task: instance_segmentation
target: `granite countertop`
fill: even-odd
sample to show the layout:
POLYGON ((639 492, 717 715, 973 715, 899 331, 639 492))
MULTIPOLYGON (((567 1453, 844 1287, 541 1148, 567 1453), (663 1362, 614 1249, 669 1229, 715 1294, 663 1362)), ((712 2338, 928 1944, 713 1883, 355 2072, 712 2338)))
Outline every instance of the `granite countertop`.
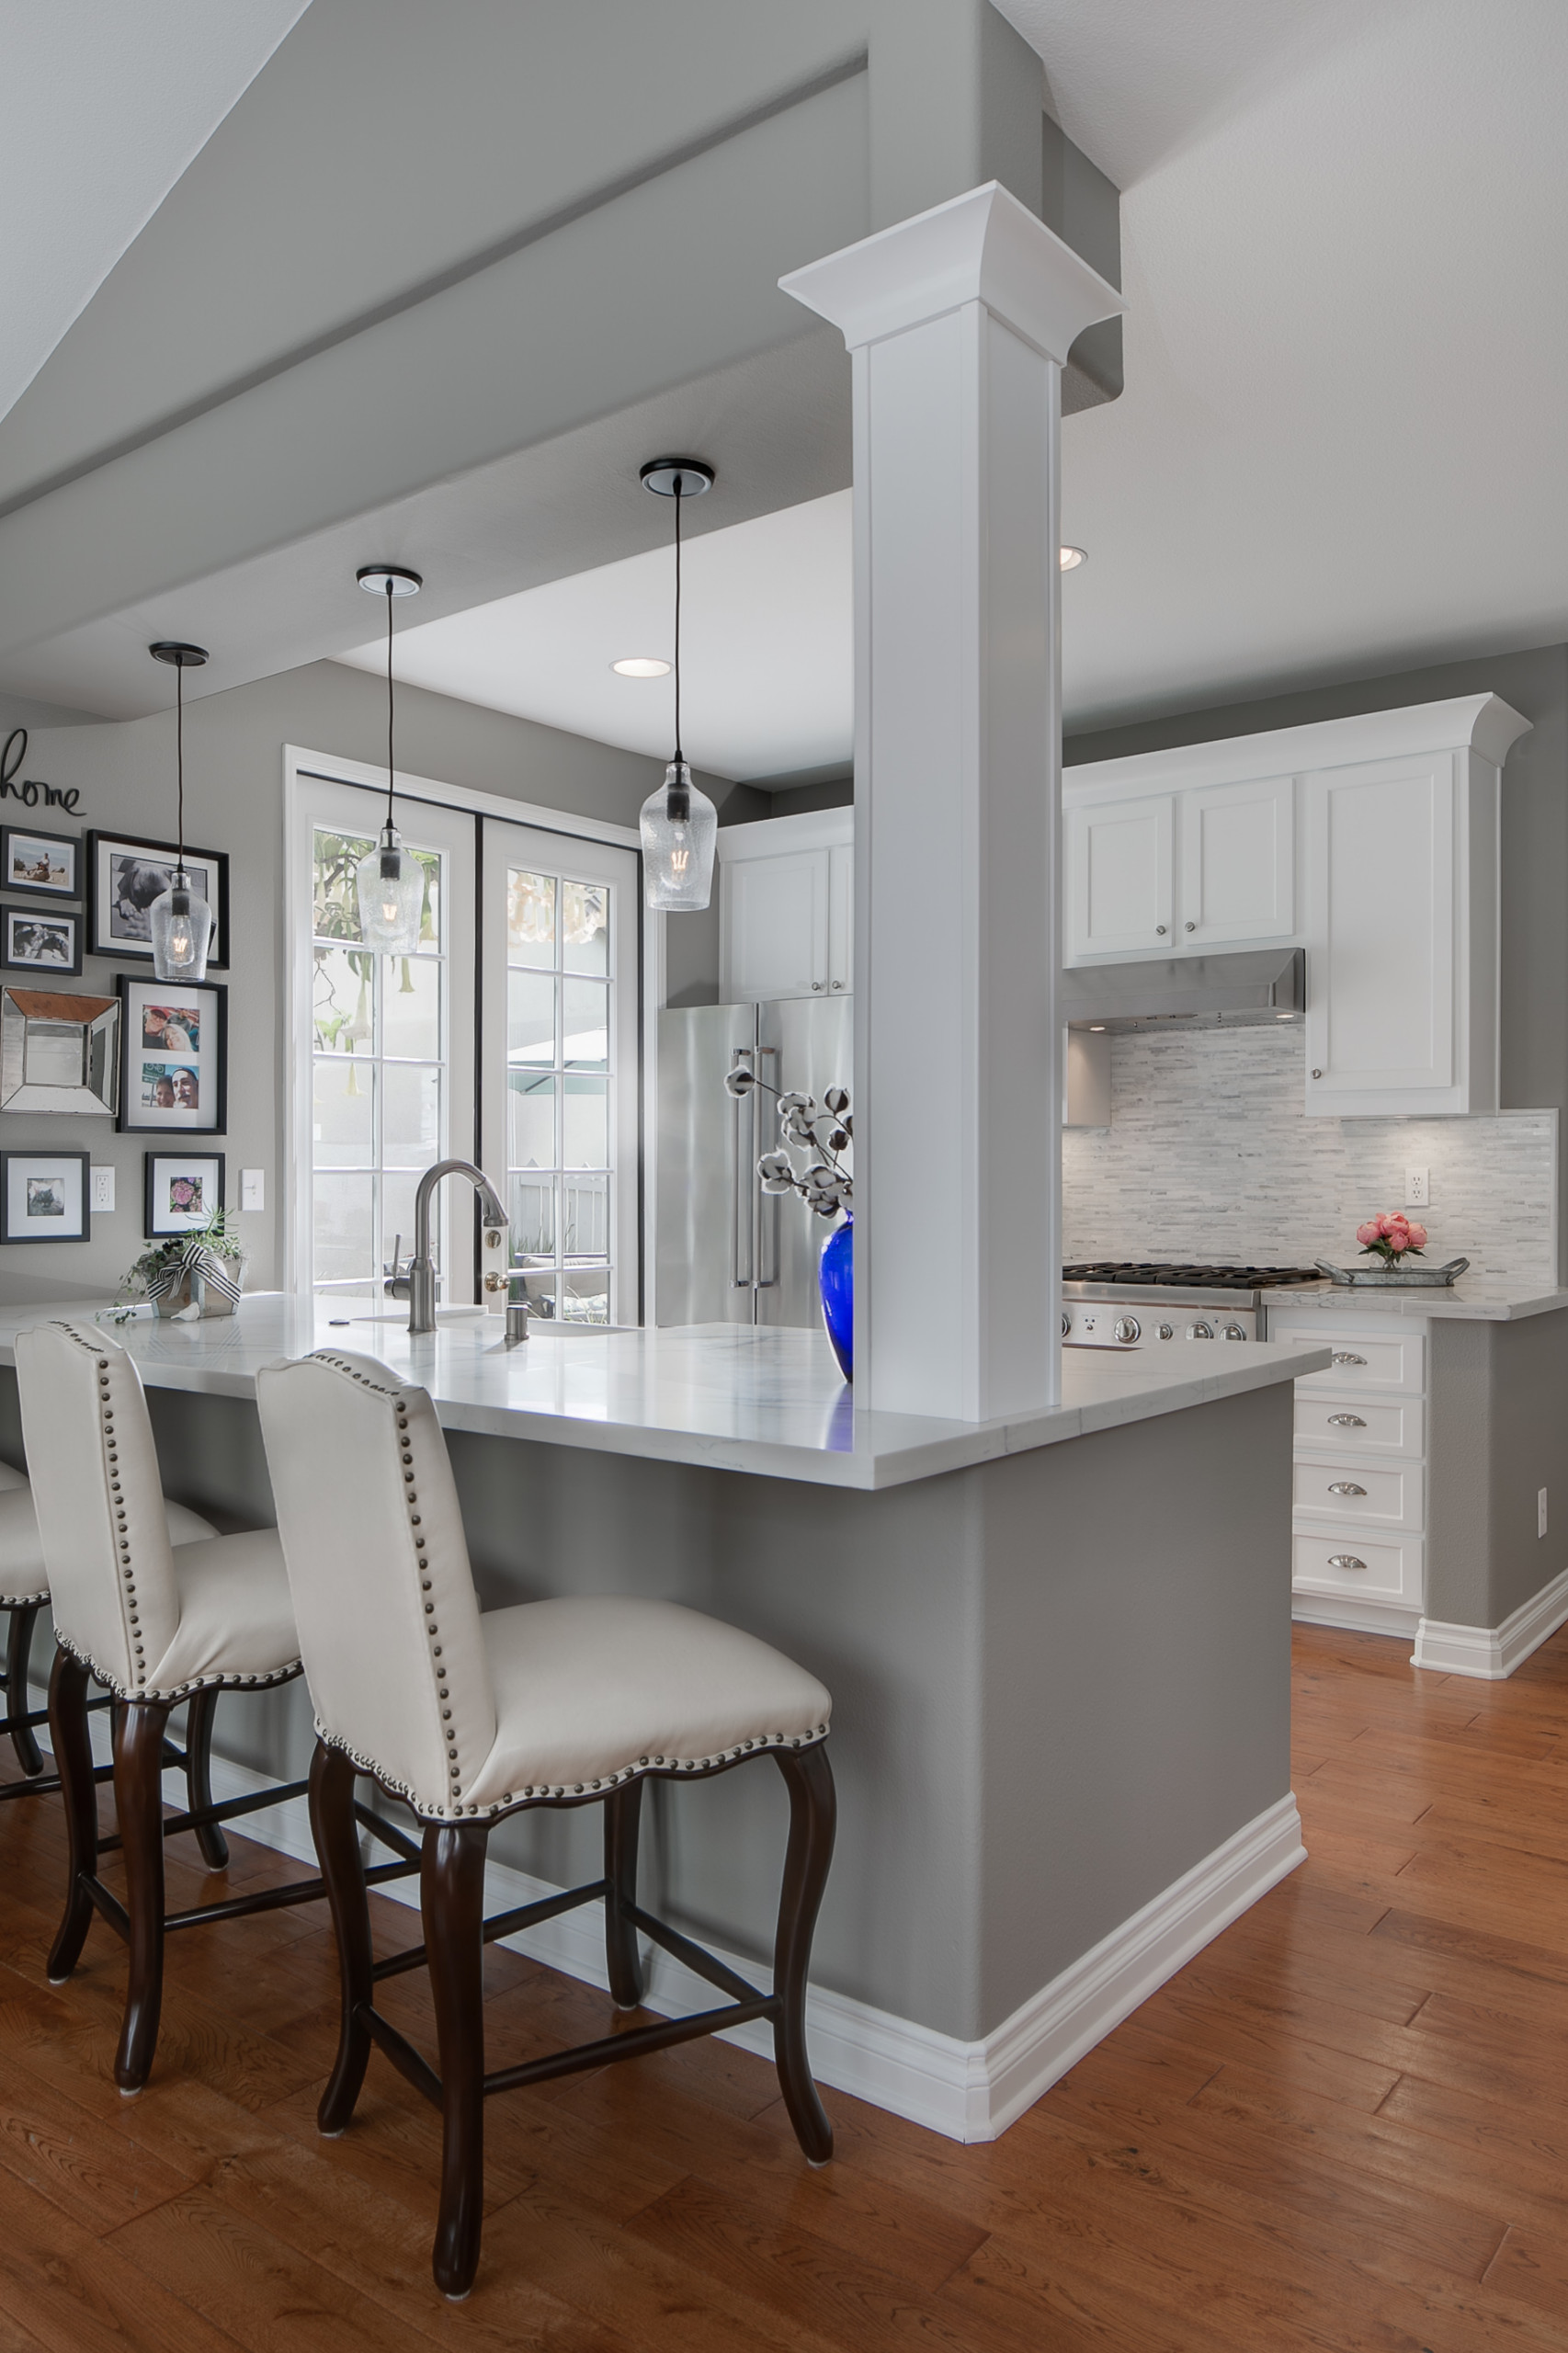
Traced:
MULTIPOLYGON (((261 1365, 329 1346, 373 1356, 429 1389, 445 1427, 851 1488, 881 1489, 1217 1400, 1327 1368, 1331 1357, 1265 1343, 1218 1350, 1212 1344, 1172 1342, 1154 1351, 1064 1350, 1062 1404, 1045 1411, 979 1424, 857 1410, 821 1331, 715 1324, 657 1330, 552 1326, 537 1321, 526 1347, 506 1349, 499 1318, 472 1314, 443 1321, 433 1336, 411 1338, 403 1312, 389 1318, 369 1313, 344 1322, 327 1304, 278 1293, 248 1294, 235 1316, 186 1324, 139 1319, 106 1328, 133 1355, 149 1387, 251 1398, 261 1365)), ((13 1364, 16 1333, 53 1315, 92 1321, 94 1302, 0 1306, 0 1363, 13 1364)))
POLYGON ((1343 1315, 1382 1314, 1496 1321, 1518 1320, 1568 1307, 1568 1290, 1540 1281, 1507 1283, 1483 1277, 1465 1276, 1452 1286, 1399 1288, 1332 1285, 1326 1281, 1320 1287, 1284 1287, 1263 1293, 1271 1314, 1277 1315, 1286 1309, 1320 1309, 1343 1315))

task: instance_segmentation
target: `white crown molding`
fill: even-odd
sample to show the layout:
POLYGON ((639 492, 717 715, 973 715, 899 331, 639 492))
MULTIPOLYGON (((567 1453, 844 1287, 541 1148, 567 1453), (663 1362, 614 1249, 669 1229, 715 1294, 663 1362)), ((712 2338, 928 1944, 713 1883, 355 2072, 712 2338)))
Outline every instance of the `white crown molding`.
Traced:
POLYGON ((852 351, 977 301, 1045 357, 1062 366, 1076 336, 1088 325, 1127 311, 1123 297, 1009 192, 994 180, 784 276, 779 288, 839 327, 852 351))
POLYGON ((1085 800, 1107 786, 1166 790, 1190 784, 1216 784, 1323 769, 1440 750, 1470 749, 1500 768, 1512 745, 1532 724, 1495 696, 1485 694, 1353 716, 1265 733, 1074 765, 1063 771, 1063 805, 1085 800))
POLYGON ((1568 1572, 1566 1568, 1494 1629, 1420 1619, 1411 1662, 1414 1667, 1483 1679, 1505 1679, 1568 1620, 1568 1572))

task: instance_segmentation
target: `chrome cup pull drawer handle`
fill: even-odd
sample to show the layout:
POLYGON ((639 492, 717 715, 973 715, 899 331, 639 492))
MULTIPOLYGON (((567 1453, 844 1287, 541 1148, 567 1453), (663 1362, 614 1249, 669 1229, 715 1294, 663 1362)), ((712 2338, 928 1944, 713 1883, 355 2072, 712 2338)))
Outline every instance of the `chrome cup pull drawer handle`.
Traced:
POLYGON ((1368 1564, 1357 1556, 1346 1553, 1335 1553, 1328 1557, 1327 1565, 1333 1569, 1344 1571, 1364 1571, 1368 1564))
POLYGON ((1362 1356, 1349 1352, 1335 1351, 1332 1355, 1332 1362, 1335 1365, 1365 1366, 1367 1361, 1362 1356))
POLYGON ((1363 1417, 1352 1413, 1346 1412, 1330 1415, 1327 1418, 1329 1426, 1340 1427, 1365 1428, 1367 1425, 1363 1417))
POLYGON ((1327 1488, 1330 1494, 1342 1496, 1365 1497, 1368 1491, 1362 1486, 1353 1482, 1346 1481, 1332 1482, 1327 1488))

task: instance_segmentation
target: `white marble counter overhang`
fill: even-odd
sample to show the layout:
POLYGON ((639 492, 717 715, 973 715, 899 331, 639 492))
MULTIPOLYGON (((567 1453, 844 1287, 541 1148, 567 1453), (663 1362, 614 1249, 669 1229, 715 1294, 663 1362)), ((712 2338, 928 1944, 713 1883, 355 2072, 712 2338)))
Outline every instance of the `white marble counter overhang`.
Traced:
MULTIPOLYGON (((1282 1346, 1173 1342, 1150 1351, 1064 1350, 1062 1404, 1048 1411, 975 1424, 857 1410, 821 1331, 710 1325, 665 1330, 566 1328, 536 1323, 527 1345, 507 1350, 497 1317, 444 1321, 434 1335, 413 1339, 403 1319, 343 1319, 324 1303, 267 1292, 245 1297, 235 1316, 187 1324, 138 1319, 103 1327, 133 1355, 148 1387, 252 1399, 256 1371, 270 1361, 335 1347, 373 1357, 429 1390, 446 1428, 862 1490, 882 1489, 1266 1387, 1328 1366, 1331 1356, 1282 1346)), ((92 1322, 92 1302, 0 1308, 0 1363, 14 1364, 16 1334, 52 1316, 92 1322)))
POLYGON ((1271 1316, 1296 1310, 1320 1310, 1337 1316, 1358 1318, 1365 1314, 1449 1318, 1503 1322, 1519 1320, 1568 1307, 1568 1290, 1540 1282, 1511 1284, 1481 1279, 1461 1279, 1453 1286, 1366 1287, 1324 1284, 1320 1288, 1282 1288, 1263 1293, 1271 1316))

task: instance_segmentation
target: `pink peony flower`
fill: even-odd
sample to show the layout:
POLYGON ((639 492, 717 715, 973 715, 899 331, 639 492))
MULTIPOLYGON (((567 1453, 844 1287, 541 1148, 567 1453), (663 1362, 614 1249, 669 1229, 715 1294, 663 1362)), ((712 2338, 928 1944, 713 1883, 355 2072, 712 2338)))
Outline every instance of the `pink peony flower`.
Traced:
POLYGON ((1426 1228, 1418 1222, 1411 1222, 1408 1228, 1409 1239, 1411 1246, 1419 1249, 1424 1248, 1428 1239, 1426 1228))
POLYGON ((1386 1238, 1390 1251, 1395 1255, 1401 1254, 1411 1246, 1411 1236, 1407 1230, 1391 1229, 1386 1238))
POLYGON ((1380 1222, 1374 1218, 1357 1228, 1356 1240, 1365 1247, 1369 1247, 1381 1238, 1381 1227, 1380 1222))

